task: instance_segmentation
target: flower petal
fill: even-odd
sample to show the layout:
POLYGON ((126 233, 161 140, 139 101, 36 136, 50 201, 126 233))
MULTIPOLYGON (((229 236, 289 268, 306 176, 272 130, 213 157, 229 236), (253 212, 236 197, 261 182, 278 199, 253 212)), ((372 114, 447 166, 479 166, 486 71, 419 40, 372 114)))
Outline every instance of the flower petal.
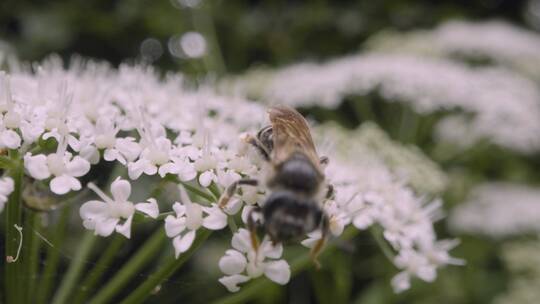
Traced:
POLYGON ((94 201, 89 201, 85 203, 80 207, 79 212, 80 216, 83 220, 83 226, 87 229, 94 230, 97 222, 105 219, 108 215, 108 209, 107 204, 101 201, 93 200, 94 201))
POLYGON ((281 285, 286 284, 290 279, 291 273, 289 264, 284 260, 278 260, 280 261, 269 262, 266 264, 264 272, 266 276, 271 280, 281 285))
POLYGON ((158 217, 159 213, 158 205, 155 199, 154 198, 150 198, 146 201, 148 201, 148 203, 139 203, 135 205, 135 209, 142 212, 155 219, 158 217))
POLYGON ((211 171, 204 171, 199 177, 199 184, 203 187, 207 187, 214 181, 216 177, 214 173, 211 171))
POLYGON ((253 251, 253 249, 251 243, 250 234, 248 230, 241 228, 234 234, 231 243, 233 248, 241 252, 248 253, 246 252, 253 251))
POLYGON ((77 191, 81 189, 81 185, 78 179, 75 178, 66 174, 63 174, 63 175, 53 178, 50 183, 50 188, 52 192, 56 194, 61 195, 65 194, 73 190, 77 191))
POLYGON ((120 178, 118 178, 112 183, 111 188, 111 192, 115 202, 127 202, 131 192, 131 186, 129 182, 120 178))
POLYGON ((227 227, 227 215, 215 204, 214 203, 212 207, 202 207, 203 211, 207 213, 209 215, 203 219, 203 221, 202 225, 207 228, 212 230, 216 230, 223 229, 226 225, 227 227))
POLYGON ((165 227, 166 235, 171 238, 177 236, 183 231, 185 230, 185 218, 177 218, 171 215, 170 215, 165 218, 165 227))
POLYGON ((184 164, 179 166, 179 169, 178 176, 181 181, 188 181, 192 180, 197 176, 197 172, 194 167, 192 163, 187 162, 184 164))
POLYGON ((197 231, 191 230, 189 232, 182 236, 178 236, 173 239, 173 245, 175 249, 175 256, 177 259, 179 255, 184 252, 188 250, 191 246, 195 238, 196 232, 197 231))
POLYGON ((47 165, 47 158, 45 155, 41 154, 33 156, 29 153, 24 156, 24 163, 25 167, 31 176, 36 179, 41 180, 48 178, 51 174, 47 165))
POLYGON ((75 156, 72 161, 68 162, 66 166, 67 171, 71 176, 78 177, 85 175, 90 169, 90 165, 89 161, 79 156, 75 156))
POLYGON ((283 251, 283 247, 281 243, 278 243, 274 246, 270 240, 266 239, 262 242, 262 243, 260 247, 261 254, 262 254, 267 257, 276 259, 281 257, 283 251))
POLYGON ((392 289, 393 287, 394 292, 399 293, 410 288, 410 278, 409 274, 405 271, 403 271, 394 276, 391 281, 392 289))
POLYGON ((111 161, 118 160, 122 165, 126 165, 126 161, 125 159, 118 150, 114 149, 106 149, 104 153, 104 159, 107 161, 111 161))
POLYGON ((115 229, 116 231, 117 232, 123 235, 127 238, 130 239, 131 231, 131 227, 133 216, 130 216, 125 222, 124 224, 120 225, 116 225, 115 229))
POLYGON ((116 218, 107 218, 100 221, 96 222, 95 229, 95 233, 98 235, 106 237, 107 236, 111 235, 112 233, 115 229, 120 219, 116 218))
POLYGON ((165 177, 166 174, 177 174, 179 170, 178 169, 177 165, 174 163, 170 162, 165 164, 164 164, 159 167, 158 173, 160 176, 161 177, 165 177))
POLYGON ((0 135, 0 145, 4 146, 10 149, 16 149, 20 146, 21 142, 21 138, 20 137, 15 131, 11 130, 4 130, 0 135))
POLYGON ((238 251, 230 249, 225 252, 225 254, 219 261, 219 267, 224 274, 228 275, 232 275, 242 273, 245 269, 247 261, 244 255, 238 251))
POLYGON ((250 280, 250 277, 242 275, 236 274, 236 275, 221 277, 218 281, 226 287, 228 291, 232 292, 236 292, 240 290, 238 286, 238 284, 246 282, 250 280))

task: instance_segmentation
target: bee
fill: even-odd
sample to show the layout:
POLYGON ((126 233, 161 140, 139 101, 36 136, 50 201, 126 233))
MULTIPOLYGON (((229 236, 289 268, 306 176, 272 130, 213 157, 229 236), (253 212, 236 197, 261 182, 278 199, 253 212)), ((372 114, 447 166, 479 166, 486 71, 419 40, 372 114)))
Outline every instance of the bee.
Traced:
MULTIPOLYGON (((275 106, 267 110, 271 124, 261 129, 256 136, 248 135, 243 135, 242 139, 256 148, 269 165, 269 172, 264 183, 270 191, 261 207, 255 209, 249 214, 247 224, 251 234, 252 246, 257 249, 259 243, 256 234, 257 228, 262 228, 274 244, 296 240, 317 229, 321 230, 322 237, 311 250, 311 258, 318 267, 317 257, 325 243, 329 228, 329 219, 322 207, 322 200, 333 196, 333 187, 325 182, 323 168, 328 162, 328 158, 318 156, 307 122, 301 114, 292 108, 284 106, 275 106), (259 213, 258 218, 262 218, 262 224, 254 219, 254 213, 259 213)), ((259 181, 255 179, 240 179, 229 186, 224 192, 218 203, 220 207, 224 208, 229 200, 235 193, 238 185, 248 185, 255 186, 259 185, 259 181)))

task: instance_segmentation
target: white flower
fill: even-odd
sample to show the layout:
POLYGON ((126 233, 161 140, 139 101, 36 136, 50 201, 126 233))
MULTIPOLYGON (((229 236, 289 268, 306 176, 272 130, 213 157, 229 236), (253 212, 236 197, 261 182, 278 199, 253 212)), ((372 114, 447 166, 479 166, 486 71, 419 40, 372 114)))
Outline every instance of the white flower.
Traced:
POLYGON ((2 212, 10 194, 13 192, 14 188, 14 183, 12 178, 10 177, 4 177, 0 178, 0 212, 2 212))
POLYGON ((111 185, 112 199, 93 184, 88 184, 88 187, 98 194, 102 201, 95 200, 84 203, 80 209, 80 215, 83 220, 83 224, 86 229, 94 230, 96 235, 104 236, 108 236, 115 231, 123 235, 127 238, 130 238, 131 232, 131 224, 135 210, 139 210, 152 218, 157 218, 159 212, 157 203, 155 199, 151 198, 146 202, 134 204, 128 200, 131 192, 131 186, 129 182, 118 177, 111 185))
POLYGON ((191 201, 182 186, 180 189, 182 202, 174 202, 173 207, 175 215, 170 215, 165 218, 165 230, 168 237, 172 239, 176 259, 182 253, 188 250, 191 246, 195 238, 197 230, 202 227, 212 230, 218 230, 224 228, 227 224, 227 215, 221 211, 219 207, 215 204, 210 207, 204 207, 197 203, 191 201))
POLYGON ((81 138, 77 139, 74 137, 70 137, 69 143, 70 147, 72 147, 75 152, 78 152, 81 157, 85 159, 91 164, 97 164, 100 159, 100 155, 98 150, 93 143, 93 138, 86 136, 81 136, 81 138))
POLYGON ((273 246, 271 241, 266 237, 259 246, 256 252, 252 246, 249 231, 245 229, 241 229, 233 235, 232 243, 233 249, 227 250, 225 255, 219 260, 219 266, 225 276, 218 280, 231 292, 235 292, 239 290, 238 284, 243 283, 253 278, 257 278, 264 274, 269 279, 281 285, 285 284, 290 280, 291 272, 288 264, 285 260, 280 259, 283 249, 281 244, 273 246))
POLYGON ((4 117, 0 122, 0 148, 18 149, 21 144, 21 139, 19 135, 16 131, 6 128, 7 122, 5 121, 9 118, 6 117, 11 113, 7 113, 4 117))
POLYGON ((403 250, 394 260, 394 264, 399 268, 404 270, 395 276, 392 280, 392 286, 395 292, 400 292, 410 288, 410 280, 412 276, 417 277, 427 282, 431 282, 435 280, 436 276, 436 266, 430 263, 426 257, 413 250, 403 250))
POLYGON ((73 157, 71 153, 67 152, 62 153, 60 148, 59 152, 47 155, 40 154, 32 156, 29 152, 24 157, 24 165, 30 175, 35 179, 42 180, 54 176, 50 182, 50 188, 52 192, 60 195, 65 194, 72 190, 77 191, 81 189, 80 181, 76 178, 85 175, 90 169, 90 165, 88 161, 79 156, 73 157))
POLYGON ((204 187, 208 187, 212 182, 217 182, 218 177, 215 171, 217 167, 218 163, 215 156, 209 153, 204 153, 200 158, 196 160, 194 164, 196 169, 200 174, 198 180, 199 184, 204 187))
POLYGON ((449 224, 452 229, 458 232, 473 234, 485 235, 494 238, 502 238, 540 232, 540 188, 512 183, 496 182, 492 182, 479 185, 472 189, 471 193, 465 202, 457 206, 451 213, 449 224))
POLYGON ((131 179, 136 179, 140 177, 143 173, 149 175, 155 175, 158 171, 158 167, 165 164, 169 162, 170 157, 169 154, 172 147, 170 140, 164 137, 160 137, 152 140, 152 144, 144 148, 141 153, 140 158, 136 161, 128 164, 128 172, 131 179))
POLYGON ((141 150, 139 145, 134 138, 130 137, 124 138, 116 138, 112 147, 106 146, 104 153, 104 160, 111 161, 118 160, 122 165, 126 165, 126 163, 135 161, 140 154, 141 150))
POLYGON ((0 96, 2 98, 0 106, 0 113, 5 113, 0 116, 0 148, 17 149, 21 144, 21 139, 19 135, 15 130, 19 128, 21 124, 21 116, 14 111, 14 105, 11 92, 11 88, 9 76, 7 76, 3 70, 0 74, 0 83, 4 96, 0 96))
POLYGON ((163 177, 167 174, 172 174, 177 175, 180 181, 189 181, 194 179, 198 175, 194 167, 193 163, 189 162, 188 158, 175 157, 171 157, 171 161, 165 164, 161 165, 158 172, 161 177, 163 177))

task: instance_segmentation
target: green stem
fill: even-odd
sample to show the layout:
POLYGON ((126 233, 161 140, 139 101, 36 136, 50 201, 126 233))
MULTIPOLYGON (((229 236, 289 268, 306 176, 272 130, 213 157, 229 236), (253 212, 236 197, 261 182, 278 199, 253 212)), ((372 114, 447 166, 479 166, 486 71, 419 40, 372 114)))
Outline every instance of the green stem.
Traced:
POLYGON ((187 191, 199 196, 207 200, 208 201, 213 201, 217 200, 213 197, 213 195, 203 191, 203 190, 200 189, 189 184, 184 182, 180 182, 186 189, 187 191))
POLYGON ((3 169, 13 169, 16 165, 10 157, 6 156, 0 156, 0 168, 3 169))
POLYGON ((85 278, 80 285, 71 303, 83 303, 88 296, 90 292, 92 292, 97 282, 101 279, 103 275, 110 265, 114 260, 119 251, 124 244, 126 239, 122 235, 116 234, 111 242, 107 245, 107 249, 105 251, 101 256, 90 272, 85 278))
MULTIPOLYGON (((259 278, 243 287, 239 292, 223 297, 211 303, 213 304, 228 304, 245 303, 257 296, 263 291, 275 283, 265 277, 263 278, 259 278)), ((309 252, 306 252, 292 261, 290 264, 291 270, 291 278, 312 264, 309 252)), ((340 237, 341 240, 345 240, 353 238, 358 232, 354 227, 349 227, 340 237)), ((330 254, 336 249, 335 244, 332 243, 327 246, 322 253, 321 256, 325 256, 330 254)))
POLYGON ((125 285, 129 283, 138 272, 143 267, 162 249, 162 243, 166 240, 166 235, 164 230, 160 228, 153 234, 137 252, 116 274, 95 296, 89 303, 93 304, 104 303, 109 303, 112 298, 119 292, 120 292, 125 285))
POLYGON ((79 245, 79 247, 75 256, 71 262, 67 273, 64 277, 61 283, 59 288, 56 292, 52 302, 54 304, 62 304, 66 303, 70 294, 73 290, 83 269, 84 263, 88 258, 92 250, 94 244, 97 239, 93 231, 87 231, 84 236, 83 239, 79 245))
POLYGON ((71 209, 70 206, 66 206, 61 211, 59 219, 53 233, 52 243, 47 248, 47 253, 45 263, 45 267, 42 273, 37 294, 36 304, 41 304, 50 303, 48 301, 54 280, 60 258, 60 244, 62 244, 66 233, 66 227, 69 217, 71 209))
POLYGON ((128 297, 121 302, 123 304, 134 304, 143 302, 150 296, 152 291, 160 284, 167 279, 179 269, 197 250, 211 234, 212 230, 206 230, 200 229, 197 237, 190 249, 184 253, 177 259, 173 258, 151 275, 140 285, 132 292, 130 293, 128 297))
POLYGON ((393 251, 390 247, 388 243, 384 239, 382 235, 382 228, 373 226, 369 228, 369 230, 376 242, 378 244, 386 258, 393 264, 394 258, 395 256, 393 251))
POLYGON ((218 187, 213 181, 210 186, 208 188, 215 198, 216 202, 221 196, 221 192, 218 187))
MULTIPOLYGON (((6 216, 5 239, 5 257, 12 256, 14 259, 17 255, 20 241, 20 236, 18 231, 14 225, 21 225, 22 216, 21 195, 23 179, 23 166, 18 154, 16 151, 10 151, 10 155, 11 161, 15 164, 8 172, 9 176, 13 179, 14 185, 14 190, 9 197, 4 212, 6 216)), ((6 303, 22 303, 22 273, 23 265, 19 259, 15 262, 9 263, 5 263, 4 291, 6 296, 6 303)), ((23 230, 23 235, 27 232, 23 230)))
MULTIPOLYGON (((23 231, 26 231, 23 248, 23 260, 26 267, 25 274, 26 281, 24 285, 27 290, 34 290, 38 276, 39 260, 40 240, 37 235, 40 230, 40 214, 34 211, 25 208, 26 213, 23 231)), ((34 293, 26 293, 26 303, 34 303, 34 293)))

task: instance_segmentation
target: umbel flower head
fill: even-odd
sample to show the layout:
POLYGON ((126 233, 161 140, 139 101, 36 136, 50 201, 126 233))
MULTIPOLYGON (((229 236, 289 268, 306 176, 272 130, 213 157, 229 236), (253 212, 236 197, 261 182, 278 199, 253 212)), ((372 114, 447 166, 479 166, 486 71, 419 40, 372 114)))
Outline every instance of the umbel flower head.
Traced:
MULTIPOLYGON (((242 186, 225 208, 216 205, 217 195, 242 176, 264 180, 268 167, 259 152, 239 138, 241 133, 255 133, 268 123, 265 107, 241 98, 217 95, 211 88, 187 89, 181 75, 169 75, 162 79, 149 67, 122 65, 116 70, 102 63, 77 61, 66 70, 59 59, 51 57, 34 70, 24 68, 16 69, 9 75, 0 74, 0 113, 0 143, 23 157, 25 172, 30 178, 48 186, 55 194, 64 195, 82 188, 81 178, 91 172, 102 173, 92 167, 104 161, 126 171, 130 180, 110 175, 111 185, 104 185, 111 191, 103 191, 91 182, 86 185, 100 198, 82 203, 79 211, 83 227, 104 238, 116 232, 130 238, 136 213, 162 223, 177 258, 192 248, 200 229, 219 230, 231 225, 232 246, 217 263, 225 275, 219 280, 229 291, 237 291, 241 283, 263 276, 279 284, 286 284, 291 277, 290 267, 282 255, 285 248, 264 238, 257 250, 251 246, 245 228, 236 229, 235 214, 241 214, 244 224, 251 210, 261 206, 269 193, 264 184, 257 187, 242 186), (138 198, 130 192, 132 185, 143 188, 143 175, 149 175, 151 179, 180 185, 180 200, 174 201, 146 196, 138 198)), ((435 279, 437 268, 456 262, 446 255, 451 246, 441 246, 433 230, 433 222, 441 218, 439 201, 427 201, 411 187, 410 175, 403 175, 386 162, 392 157, 381 157, 375 149, 365 149, 366 155, 352 157, 341 152, 361 147, 364 143, 346 146, 348 141, 337 140, 335 149, 325 152, 332 160, 325 170, 326 181, 334 185, 337 194, 334 199, 319 202, 328 216, 332 237, 338 237, 347 229, 365 230, 374 225, 381 226, 384 237, 395 253, 394 263, 401 271, 393 284, 397 291, 403 290, 412 276, 430 281, 435 279), (415 269, 409 261, 422 261, 422 269, 415 269)), ((14 185, 6 176, 0 183, 0 206, 4 205, 14 185)), ((321 238, 321 234, 312 233, 305 236, 304 245, 310 247, 321 238)), ((425 162, 422 157, 410 157, 411 162, 425 162)), ((415 168, 400 163, 400 168, 415 168)), ((435 170, 429 165, 420 167, 435 170)))

